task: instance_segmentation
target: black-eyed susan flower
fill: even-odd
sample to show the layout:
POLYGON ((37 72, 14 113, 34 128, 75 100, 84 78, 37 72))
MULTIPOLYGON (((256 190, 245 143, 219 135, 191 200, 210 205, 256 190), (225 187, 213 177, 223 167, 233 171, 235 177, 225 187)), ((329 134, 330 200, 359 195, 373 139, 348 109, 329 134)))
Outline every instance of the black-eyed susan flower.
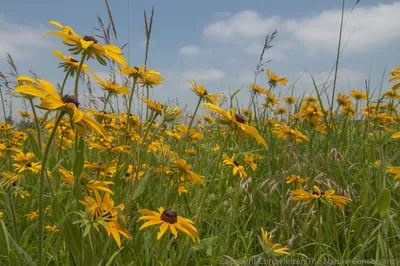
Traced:
MULTIPOLYGON (((80 62, 76 60, 71 56, 68 56, 68 57, 64 55, 59 51, 57 50, 53 50, 53 52, 57 57, 63 61, 63 62, 59 64, 59 67, 64 69, 64 72, 69 73, 70 76, 75 76, 79 70, 80 62)), ((81 72, 86 73, 93 70, 87 65, 85 64, 82 64, 81 68, 81 72)))
POLYGON ((78 109, 80 105, 76 96, 70 95, 59 96, 52 84, 45 80, 39 79, 34 80, 34 79, 24 76, 16 78, 20 85, 15 88, 15 92, 37 97, 41 99, 40 107, 46 110, 54 111, 55 110, 63 111, 69 114, 72 126, 73 124, 80 134, 84 134, 88 130, 94 131, 108 138, 108 134, 100 124, 82 111, 78 109))
POLYGON ((267 91, 265 89, 260 86, 256 85, 253 83, 248 86, 252 89, 252 90, 254 93, 259 94, 263 94, 267 91))
POLYGON ((164 79, 160 74, 160 73, 154 70, 145 70, 142 77, 139 78, 137 82, 147 88, 153 88, 157 86, 162 84, 164 79))
POLYGON ((293 140, 298 143, 301 142, 306 141, 310 141, 308 137, 304 135, 300 132, 296 130, 294 130, 289 127, 284 125, 276 124, 272 130, 272 133, 279 139, 285 139, 289 138, 293 140))
POLYGON ((191 90, 198 96, 200 97, 200 99, 210 103, 214 103, 221 102, 221 100, 219 100, 219 95, 217 94, 212 94, 208 93, 204 85, 200 85, 200 86, 193 80, 192 80, 188 82, 190 82, 192 86, 191 90))
POLYGON ((291 182, 296 182, 296 187, 297 189, 301 189, 302 183, 304 183, 308 181, 309 179, 309 177, 305 178, 302 178, 298 175, 291 175, 286 177, 286 184, 293 183, 291 182))
POLYGON ((362 101, 367 100, 367 94, 363 91, 361 91, 351 90, 351 95, 350 93, 351 97, 352 97, 357 101, 362 101))
POLYGON ((155 225, 160 225, 160 230, 157 235, 158 241, 163 236, 168 229, 169 229, 176 239, 178 235, 177 229, 178 230, 187 235, 195 242, 200 240, 197 229, 196 229, 192 220, 179 216, 176 211, 169 209, 164 209, 163 207, 159 207, 157 212, 146 209, 140 209, 139 211, 143 216, 139 217, 138 221, 146 221, 138 230, 142 230, 150 226, 155 225))
POLYGON ((1 187, 5 188, 3 189, 8 189, 12 187, 17 186, 22 177, 21 175, 16 173, 10 172, 5 171, 0 174, 1 180, 1 187))
POLYGON ((22 172, 29 171, 35 173, 39 173, 41 169, 41 163, 37 162, 31 162, 34 157, 33 153, 27 152, 29 153, 24 153, 20 152, 14 156, 13 157, 13 158, 15 162, 12 166, 15 168, 15 172, 20 173, 24 173, 22 172))
POLYGON ((209 109, 212 113, 216 114, 215 119, 217 123, 227 126, 233 133, 239 137, 245 138, 250 136, 255 138, 258 143, 264 145, 267 149, 267 144, 265 140, 261 137, 257 129, 249 125, 245 124, 245 119, 241 116, 235 113, 235 111, 233 108, 229 111, 230 110, 223 110, 219 107, 210 103, 203 103, 204 107, 209 109))
POLYGON ((396 179, 400 179, 400 166, 387 166, 386 171, 386 173, 390 173, 395 175, 394 176, 393 178, 396 180, 396 179))
POLYGON ((257 157, 252 154, 244 154, 244 160, 249 167, 254 171, 257 169, 257 165, 254 161, 256 158, 257 157))
POLYGON ((153 101, 150 99, 144 97, 142 98, 138 98, 141 100, 146 104, 149 109, 155 112, 159 115, 161 114, 164 106, 161 103, 157 101, 153 101))
POLYGON ((124 74, 137 80, 137 79, 141 79, 144 78, 145 68, 146 68, 145 66, 139 67, 141 68, 134 66, 130 67, 120 68, 119 71, 124 74))
POLYGON ((284 99, 285 102, 290 105, 293 104, 297 101, 296 97, 292 96, 285 96, 284 99))
POLYGON ((131 236, 128 231, 119 224, 117 220, 119 214, 118 210, 122 211, 124 208, 124 204, 121 204, 115 207, 114 206, 114 200, 112 200, 109 193, 105 193, 103 199, 98 192, 94 190, 95 197, 85 196, 83 202, 81 199, 79 202, 87 207, 86 212, 90 220, 93 220, 98 223, 102 225, 107 232, 109 237, 112 235, 118 246, 121 247, 121 241, 120 234, 124 236, 129 239, 131 236))
POLYGON ((298 200, 303 201, 307 204, 314 202, 316 200, 322 200, 328 203, 333 203, 337 205, 340 209, 344 209, 344 206, 351 202, 352 201, 351 199, 344 196, 342 196, 334 195, 335 191, 331 189, 332 190, 325 191, 321 191, 317 186, 313 186, 314 191, 312 193, 299 189, 293 190, 289 193, 293 196, 289 199, 292 200, 298 200))
POLYGON ((280 244, 273 244, 272 239, 273 241, 273 237, 272 233, 270 233, 261 228, 261 238, 263 242, 263 245, 271 252, 276 254, 285 255, 289 254, 287 245, 286 247, 280 244))
POLYGON ((288 81, 289 80, 285 77, 279 77, 274 73, 270 72, 270 70, 266 70, 267 75, 268 75, 270 86, 272 87, 276 86, 276 83, 280 83, 281 85, 286 86, 288 81))
POLYGON ((239 164, 240 163, 235 160, 235 154, 232 155, 232 157, 227 156, 229 155, 224 154, 223 157, 223 164, 232 166, 233 175, 236 176, 239 172, 239 176, 242 178, 247 178, 248 176, 243 166, 239 164))
POLYGON ((60 31, 53 31, 45 33, 44 36, 46 36, 49 34, 57 36, 63 38, 63 43, 71 47, 69 50, 74 54, 79 54, 85 51, 86 58, 94 58, 101 64, 106 65, 105 59, 107 58, 111 59, 126 68, 128 65, 126 61, 122 55, 122 51, 119 47, 112 45, 100 45, 96 39, 92 36, 86 36, 82 37, 75 33, 75 32, 71 27, 62 25, 58 22, 54 21, 50 21, 49 23, 61 29, 60 31))
POLYGON ((205 185, 204 182, 204 176, 202 176, 198 174, 191 171, 192 166, 189 164, 187 164, 186 160, 182 159, 177 159, 172 162, 171 168, 177 175, 178 180, 182 182, 191 183, 195 183, 205 185))
POLYGON ((93 75, 93 79, 95 79, 97 83, 101 86, 102 89, 114 95, 120 94, 124 95, 128 94, 128 88, 117 83, 109 80, 108 79, 104 80, 101 79, 95 75, 93 75))
POLYGON ((349 96, 347 96, 341 93, 338 93, 336 101, 339 106, 347 106, 351 104, 351 101, 349 100, 349 96))

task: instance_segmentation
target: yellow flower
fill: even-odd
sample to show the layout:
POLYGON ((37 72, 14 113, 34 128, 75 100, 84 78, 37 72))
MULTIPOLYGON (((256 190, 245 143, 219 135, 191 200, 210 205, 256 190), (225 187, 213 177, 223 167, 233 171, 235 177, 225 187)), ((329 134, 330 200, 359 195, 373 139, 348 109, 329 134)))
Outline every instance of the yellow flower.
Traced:
POLYGON ((10 172, 3 172, 0 174, 1 180, 1 186, 6 189, 17 185, 21 179, 23 177, 19 174, 10 172))
POLYGON ((304 179, 297 175, 291 175, 286 177, 286 183, 288 184, 293 182, 296 181, 296 185, 297 189, 301 189, 301 184, 309 180, 309 177, 305 178, 304 179))
POLYGON ((164 106, 159 102, 158 101, 154 101, 154 102, 150 99, 144 97, 142 98, 138 98, 141 100, 145 103, 150 110, 154 111, 158 114, 160 115, 162 112, 164 106))
POLYGON ((209 123, 213 123, 214 121, 214 119, 210 116, 204 114, 202 115, 205 120, 209 123))
POLYGON ((61 178, 63 181, 70 185, 73 185, 74 183, 74 177, 72 172, 67 170, 62 166, 59 166, 58 169, 59 173, 62 175, 61 178))
POLYGON ((228 155, 224 154, 223 157, 223 164, 226 165, 231 165, 233 168, 233 174, 235 177, 238 172, 240 174, 238 175, 242 178, 247 178, 248 176, 243 166, 238 163, 234 158, 235 158, 235 154, 232 155, 232 157, 231 159, 228 155))
POLYGON ((165 122, 169 122, 173 121, 179 117, 183 111, 183 110, 177 107, 170 108, 166 107, 164 109, 163 107, 162 113, 163 119, 165 122))
MULTIPOLYGON (((64 56, 61 52, 57 50, 53 50, 53 53, 60 59, 65 62, 59 64, 59 67, 64 69, 64 72, 69 72, 70 74, 68 75, 72 76, 76 75, 78 71, 80 63, 80 62, 74 59, 73 57, 69 56, 68 57, 64 56)), ((82 64, 81 72, 85 73, 88 71, 92 71, 92 70, 88 65, 84 64, 82 64)))
POLYGON ((11 165, 16 168, 14 172, 22 173, 26 171, 30 171, 34 173, 39 173, 41 169, 41 163, 37 162, 31 162, 31 161, 34 157, 33 153, 28 152, 27 154, 20 152, 16 155, 11 157, 17 162, 11 165))
POLYGON ((178 216, 176 211, 169 209, 164 209, 163 207, 159 207, 157 212, 146 209, 140 209, 139 211, 143 216, 139 217, 138 221, 147 221, 138 229, 140 230, 153 225, 160 225, 160 230, 157 235, 158 241, 163 236, 168 229, 169 229, 174 236, 174 238, 177 238, 177 230, 178 230, 186 234, 195 242, 200 240, 197 229, 196 229, 192 220, 178 216))
POLYGON ((109 58, 126 68, 128 65, 125 59, 123 58, 121 49, 119 47, 112 45, 100 45, 96 39, 92 36, 84 36, 83 38, 75 33, 75 32, 71 27, 62 25, 58 22, 54 21, 50 21, 49 23, 57 27, 61 28, 61 31, 54 31, 45 33, 44 36, 51 34, 63 38, 63 43, 64 43, 72 48, 68 49, 74 54, 78 54, 84 51, 86 52, 86 59, 95 58, 101 64, 106 65, 105 59, 109 58))
POLYGON ((361 91, 351 90, 351 95, 354 99, 358 101, 362 101, 367 100, 367 94, 365 92, 361 91))
POLYGON ((182 159, 176 159, 178 160, 174 160, 171 166, 175 173, 177 173, 178 180, 182 182, 195 183, 205 185, 203 179, 204 177, 191 171, 192 166, 188 164, 187 164, 186 160, 182 159))
POLYGON ((252 90, 254 93, 259 94, 261 93, 262 94, 266 93, 266 90, 260 86, 256 85, 253 83, 248 86, 252 89, 252 90))
POLYGON ((244 159, 245 161, 254 172, 257 168, 257 164, 254 163, 255 157, 254 155, 250 154, 244 154, 244 159))
POLYGON ((34 211, 34 212, 29 213, 25 215, 23 216, 25 216, 27 220, 31 220, 31 221, 35 219, 35 218, 39 216, 38 211, 34 211))
POLYGON ((198 96, 203 100, 208 101, 206 102, 213 103, 221 102, 223 101, 219 100, 219 95, 217 94, 209 94, 204 86, 205 85, 202 85, 198 86, 196 82, 194 80, 192 81, 188 81, 190 82, 192 86, 191 90, 198 96))
POLYGON ((121 204, 115 207, 114 206, 114 201, 110 197, 109 193, 105 193, 103 199, 97 191, 98 190, 94 190, 95 198, 88 196, 84 196, 84 201, 80 200, 79 202, 87 207, 87 212, 90 219, 97 221, 102 225, 107 232, 108 236, 112 235, 118 246, 121 247, 121 243, 120 234, 124 236, 129 239, 131 236, 128 231, 124 228, 117 222, 118 216, 118 209, 122 211, 124 208, 124 204, 121 204))
POLYGON ((352 201, 351 199, 343 196, 340 196, 334 195, 335 191, 334 190, 322 191, 316 186, 314 186, 314 192, 312 193, 299 189, 293 190, 289 193, 293 196, 289 199, 292 200, 298 200, 303 201, 307 204, 312 203, 313 201, 321 199, 322 200, 336 204, 340 209, 344 209, 344 206, 352 201))
POLYGON ((272 130, 272 133, 279 139, 285 139, 289 138, 297 142, 297 143, 302 142, 305 140, 308 141, 310 141, 308 137, 304 135, 300 132, 292 129, 287 126, 276 124, 272 130))
POLYGON ((145 66, 140 67, 140 68, 134 66, 130 67, 132 68, 126 67, 122 69, 119 69, 120 72, 131 77, 135 79, 139 79, 144 78, 145 68, 145 66))
POLYGON ((274 253, 278 254, 285 255, 289 254, 287 246, 283 246, 280 244, 274 244, 272 243, 273 237, 272 233, 266 232, 262 227, 261 229, 261 237, 265 246, 266 247, 272 251, 274 253))
POLYGON ((395 175, 393 178, 395 179, 399 179, 400 177, 400 166, 394 167, 396 166, 387 166, 386 171, 386 173, 396 174, 395 175))
POLYGON ((336 100, 339 106, 347 106, 351 104, 351 101, 349 100, 349 96, 344 95, 340 93, 337 96, 337 100, 336 100))
POLYGON ((54 226, 48 225, 44 227, 45 231, 52 232, 59 232, 60 230, 60 229, 56 227, 58 226, 52 225, 54 226))
POLYGON ((17 92, 37 97, 41 99, 40 107, 46 110, 52 110, 50 111, 58 110, 67 112, 71 118, 71 122, 76 128, 80 134, 84 134, 87 129, 95 131, 103 136, 108 137, 108 133, 104 129, 99 123, 80 110, 78 109, 80 105, 76 96, 70 95, 59 96, 52 84, 47 81, 40 79, 34 79, 24 76, 16 78, 20 85, 15 88, 15 92, 17 92))
POLYGON ((215 105, 208 103, 203 103, 204 107, 209 109, 211 113, 216 113, 216 118, 215 116, 216 121, 220 124, 225 125, 231 130, 232 130, 234 134, 240 137, 247 138, 245 137, 251 136, 255 138, 258 143, 263 145, 267 148, 266 141, 260 136, 258 130, 253 127, 245 124, 245 119, 241 116, 235 113, 235 111, 233 108, 229 111, 227 110, 223 110, 219 107, 215 105))
POLYGON ((0 218, 4 217, 3 216, 3 212, 0 212, 0 218))
POLYGON ((298 100, 293 96, 286 96, 285 95, 284 100, 287 104, 293 104, 298 100))
POLYGON ((266 72, 269 78, 269 82, 271 86, 275 86, 277 82, 278 83, 283 84, 281 85, 286 86, 288 81, 289 80, 285 77, 279 77, 274 73, 273 73, 268 70, 266 72))
POLYGON ((93 77, 102 88, 104 90, 110 92, 108 93, 117 94, 121 94, 125 95, 128 94, 128 89, 126 86, 122 86, 117 83, 113 82, 109 80, 104 80, 106 81, 101 80, 100 78, 95 75, 93 75, 93 77))
POLYGON ((400 138, 400 131, 398 132, 393 135, 392 136, 393 139, 397 139, 400 138))
POLYGON ((160 77, 160 73, 154 70, 146 70, 143 75, 143 76, 139 78, 138 83, 143 85, 145 87, 149 88, 153 88, 158 85, 162 84, 164 79, 161 75, 160 77))

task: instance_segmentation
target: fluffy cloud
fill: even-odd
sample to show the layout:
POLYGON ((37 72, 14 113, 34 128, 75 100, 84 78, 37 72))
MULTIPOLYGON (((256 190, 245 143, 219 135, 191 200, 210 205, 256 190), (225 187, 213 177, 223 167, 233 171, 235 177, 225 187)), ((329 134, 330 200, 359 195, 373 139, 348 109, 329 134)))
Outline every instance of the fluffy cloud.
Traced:
POLYGON ((225 78, 225 73, 221 70, 213 68, 207 68, 209 69, 204 69, 188 70, 184 72, 183 73, 183 77, 188 80, 188 79, 192 79, 198 81, 214 81, 221 80, 225 78))
MULTIPOLYGON (((344 28, 342 37, 343 43, 347 43, 344 51, 353 52, 363 52, 377 47, 381 47, 396 39, 400 39, 400 31, 398 31, 398 15, 400 12, 400 3, 394 3, 392 4, 381 4, 373 6, 357 7, 350 14, 350 9, 345 10, 344 28)), ((335 52, 337 47, 341 15, 341 9, 325 11, 315 16, 298 20, 289 20, 285 22, 285 30, 291 33, 304 44, 309 51, 320 51, 335 52)))
POLYGON ((38 48, 46 47, 50 47, 50 42, 43 37, 43 32, 45 32, 45 28, 43 27, 40 28, 20 25, 7 22, 4 18, 0 17, 0 57, 4 57, 6 53, 10 53, 13 57, 19 59, 38 48))
POLYGON ((198 56, 200 53, 200 47, 193 45, 189 45, 191 46, 185 46, 181 48, 180 47, 179 53, 180 55, 187 56, 198 56))
POLYGON ((223 19, 214 22, 208 25, 204 28, 203 33, 207 36, 213 39, 221 40, 232 37, 255 38, 263 36, 268 33, 273 31, 277 26, 280 20, 280 18, 276 16, 272 17, 264 17, 255 11, 249 10, 245 10, 240 12, 233 15, 228 16, 223 19))

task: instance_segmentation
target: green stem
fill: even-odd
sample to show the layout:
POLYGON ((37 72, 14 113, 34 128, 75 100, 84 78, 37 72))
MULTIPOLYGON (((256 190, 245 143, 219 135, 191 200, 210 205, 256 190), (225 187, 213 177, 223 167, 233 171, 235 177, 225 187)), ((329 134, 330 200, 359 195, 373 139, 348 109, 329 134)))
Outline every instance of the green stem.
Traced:
POLYGON ((38 136, 38 142, 40 149, 42 148, 41 145, 41 138, 39 122, 37 116, 36 111, 34 107, 32 98, 30 97, 29 96, 29 101, 31 106, 34 117, 35 122, 38 136))
POLYGON ((63 96, 63 93, 66 82, 71 72, 69 69, 66 73, 65 77, 64 77, 60 92, 60 95, 63 96))
MULTIPOLYGON (((195 223, 199 222, 200 221, 200 217, 204 206, 205 200, 207 196, 208 193, 212 187, 215 179, 216 174, 214 173, 213 173, 210 184, 208 185, 206 189, 203 190, 203 194, 202 194, 200 206, 199 211, 195 219, 195 223)), ((219 164, 226 146, 230 138, 230 135, 228 135, 225 140, 217 157, 216 156, 217 166, 213 169, 219 169, 218 167, 218 163, 219 164)), ((213 164, 215 162, 212 162, 206 170, 204 174, 206 176, 209 170, 213 164)))
POLYGON ((56 134, 57 130, 58 127, 65 113, 66 112, 62 111, 57 118, 56 122, 55 123, 51 134, 48 140, 43 157, 42 162, 41 172, 39 182, 39 222, 38 245, 38 250, 37 248, 39 258, 38 261, 41 261, 42 257, 43 233, 43 229, 44 203, 44 181, 46 169, 46 166, 49 155, 50 149, 52 145, 52 142, 56 134))
POLYGON ((318 204, 318 257, 319 259, 321 255, 322 239, 322 234, 321 236, 322 228, 322 221, 321 206, 321 202, 319 199, 318 204))
POLYGON ((111 91, 110 91, 107 96, 105 100, 103 110, 102 109, 103 113, 106 109, 107 104, 111 96, 111 91))
POLYGON ((18 230, 15 210, 12 196, 11 191, 9 194, 8 192, 8 197, 9 205, 11 212, 12 215, 11 215, 13 226, 13 231, 15 240, 18 242, 19 237, 18 236, 18 230))
POLYGON ((82 53, 82 57, 77 71, 75 82, 74 91, 74 95, 77 96, 78 96, 78 91, 79 79, 80 75, 84 60, 85 60, 86 54, 86 50, 82 53))
POLYGON ((194 119, 196 115, 202 99, 203 98, 199 97, 199 101, 198 102, 195 110, 193 114, 193 117, 192 117, 187 129, 188 133, 189 131, 192 126, 194 119))

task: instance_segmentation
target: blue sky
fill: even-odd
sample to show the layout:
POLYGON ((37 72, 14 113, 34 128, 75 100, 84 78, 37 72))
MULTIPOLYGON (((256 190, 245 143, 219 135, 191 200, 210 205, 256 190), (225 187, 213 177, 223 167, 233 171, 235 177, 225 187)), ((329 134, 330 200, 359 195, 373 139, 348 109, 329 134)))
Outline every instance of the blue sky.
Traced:
MULTIPOLYGON (((341 0, 277 1, 256 0, 248 1, 225 0, 213 1, 145 1, 109 0, 119 38, 118 45, 129 44, 124 51, 131 64, 142 66, 144 58, 144 39, 143 10, 151 11, 152 5, 156 8, 148 66, 159 71, 165 78, 165 84, 153 91, 153 98, 162 101, 178 97, 180 104, 194 105, 196 98, 190 91, 188 79, 195 79, 198 83, 205 84, 209 92, 226 91, 241 88, 240 98, 245 104, 248 97, 246 84, 251 83, 265 35, 277 29, 278 34, 265 58, 274 60, 265 67, 281 76, 288 76, 290 86, 304 70, 310 71, 319 81, 327 77, 335 62, 340 21, 341 0)), ((42 34, 54 28, 46 22, 54 19, 65 25, 69 25, 81 35, 92 35, 96 32, 91 28, 97 26, 96 11, 106 20, 105 2, 99 0, 41 1, 27 1, 3 1, 0 17, 0 71, 7 72, 6 52, 10 52, 15 60, 21 75, 29 75, 29 68, 53 83, 61 82, 63 75, 51 50, 56 49, 66 52, 59 38, 52 36, 43 39, 42 34)), ((379 83, 385 68, 389 70, 399 65, 400 32, 397 25, 400 12, 400 3, 388 0, 382 1, 362 0, 350 15, 350 11, 357 0, 346 0, 344 39, 345 46, 340 63, 339 90, 346 92, 352 89, 363 89, 364 79, 370 78, 374 86, 379 83)), ((294 88, 297 96, 306 91, 311 92, 309 75, 303 75, 294 88)), ((108 69, 89 62, 102 76, 106 76, 108 69)), ((278 93, 287 94, 287 88, 279 88, 278 93)), ((265 84, 266 78, 262 75, 260 85, 265 84)), ((387 75, 384 84, 387 88, 387 75)))

